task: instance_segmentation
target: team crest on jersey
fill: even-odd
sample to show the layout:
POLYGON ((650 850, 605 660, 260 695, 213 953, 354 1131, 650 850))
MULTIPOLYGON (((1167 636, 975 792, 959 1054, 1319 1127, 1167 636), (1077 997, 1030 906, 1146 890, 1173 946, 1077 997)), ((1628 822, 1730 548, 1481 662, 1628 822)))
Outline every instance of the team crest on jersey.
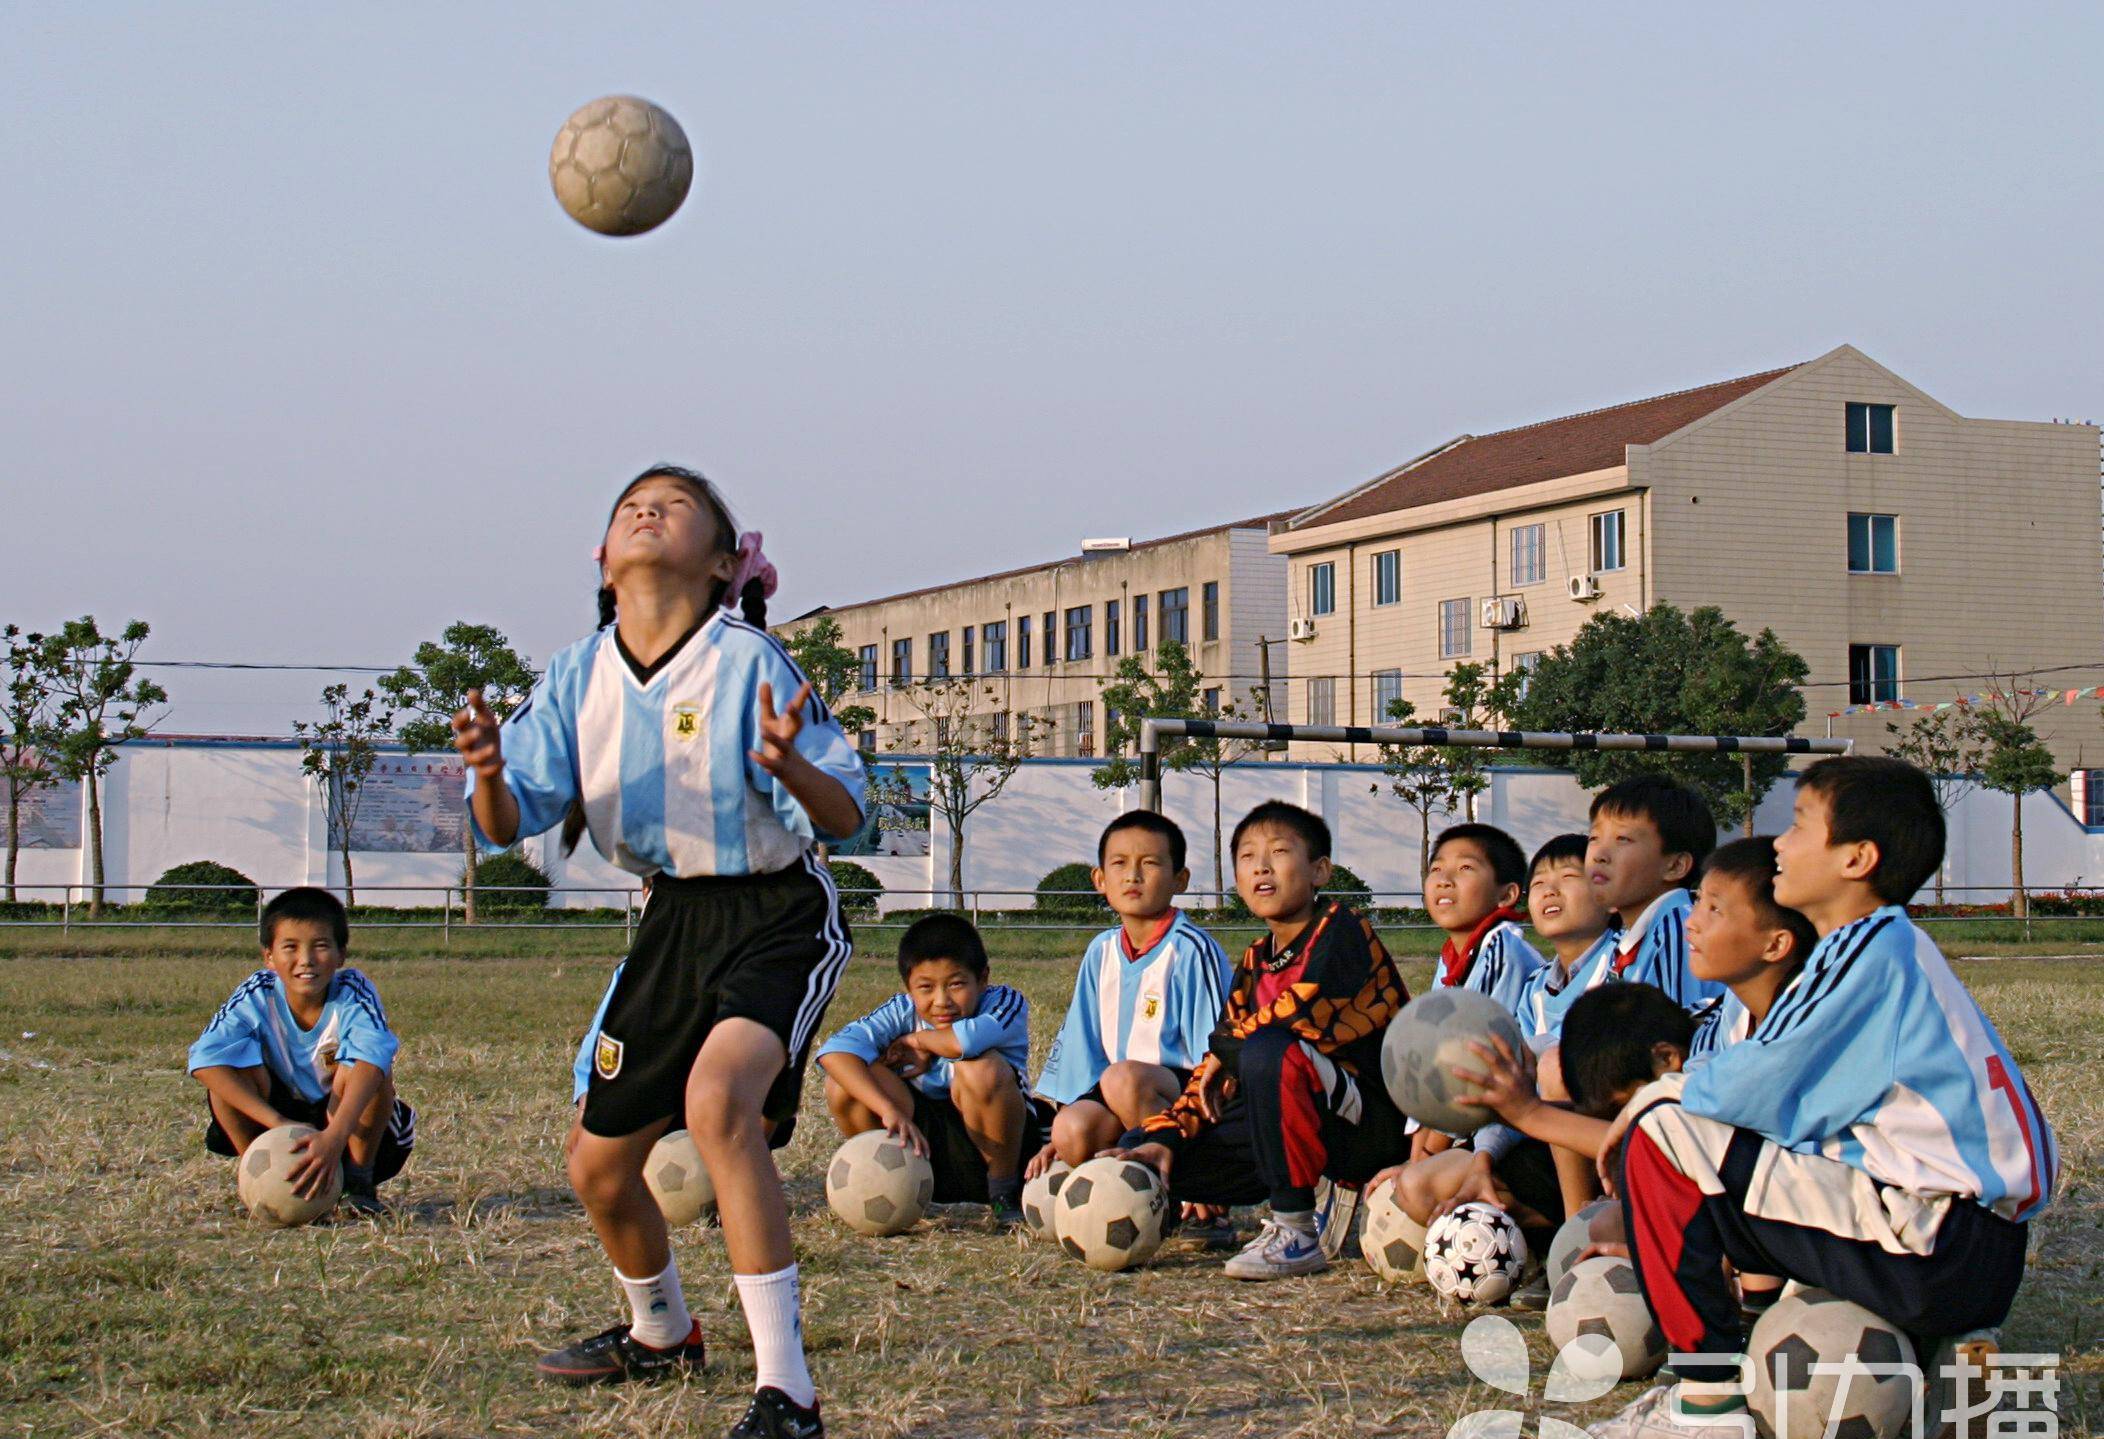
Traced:
POLYGON ((698 707, 693 705, 677 705, 673 712, 673 732, 675 737, 683 742, 690 742, 698 735, 700 724, 700 712, 698 707))
POLYGON ((1151 1021, 1159 1015, 1161 1008, 1161 999, 1159 995, 1150 994, 1145 997, 1142 1007, 1142 1016, 1151 1021))
POLYGON ((623 1042, 602 1033, 598 1039, 595 1050, 595 1069, 600 1078, 610 1081, 618 1076, 622 1065, 624 1050, 623 1042))

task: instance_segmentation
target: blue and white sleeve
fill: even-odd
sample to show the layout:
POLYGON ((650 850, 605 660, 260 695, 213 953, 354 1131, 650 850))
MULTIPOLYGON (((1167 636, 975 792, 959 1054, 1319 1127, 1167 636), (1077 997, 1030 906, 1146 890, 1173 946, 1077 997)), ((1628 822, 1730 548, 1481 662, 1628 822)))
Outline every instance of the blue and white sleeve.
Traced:
POLYGON ((187 1068, 191 1072, 210 1067, 248 1068, 266 1062, 261 1033, 261 1014, 250 985, 244 983, 216 1012, 188 1051, 187 1068))
POLYGON ((594 1063, 594 1053, 598 1036, 625 963, 616 966, 577 1050, 572 1067, 573 1084, 572 1103, 581 1100, 587 1092, 594 1063))
MULTIPOLYGON (((770 642, 758 652, 744 704, 742 728, 748 782, 756 791, 770 796, 775 813, 787 829, 808 839, 845 840, 862 826, 841 835, 819 834, 803 805, 751 757, 760 748, 760 684, 770 685, 772 704, 785 707, 806 681, 806 676, 770 642)), ((814 690, 803 710, 804 724, 795 741, 795 749, 822 773, 838 781, 845 788, 863 817, 867 817, 866 776, 859 753, 814 690)))
POLYGON ((336 979, 336 988, 342 1000, 343 1023, 337 1053, 338 1063, 364 1062, 389 1073, 399 1047, 399 1039, 389 1025, 375 989, 361 971, 346 968, 336 979))
POLYGON ((1472 969, 1466 987, 1482 993, 1510 1012, 1518 1015, 1528 977, 1539 967, 1539 956, 1524 941, 1509 933, 1494 932, 1487 937, 1472 969))
POLYGON ((1026 1068, 1029 1039, 1029 1005, 1024 995, 1011 987, 997 984, 988 988, 982 995, 978 1013, 955 1021, 950 1029, 960 1045, 960 1059, 974 1059, 990 1051, 1001 1050, 1013 1058, 1019 1053, 1026 1068))
POLYGON ((1175 1016, 1174 1046, 1164 1043, 1161 1063, 1179 1069, 1195 1069, 1205 1055, 1225 1004, 1233 969, 1218 944, 1205 935, 1203 943, 1191 943, 1171 962, 1169 1000, 1175 1016))
POLYGON ((1097 1018, 1098 1002, 1096 948, 1092 943, 1079 968, 1072 997, 1037 1083, 1037 1093, 1061 1105, 1074 1103, 1097 1083, 1108 1062, 1099 1045, 1097 1018))
POLYGON ((845 1025, 820 1046, 816 1058, 831 1054, 852 1054, 867 1063, 875 1063, 897 1039, 919 1027, 918 1016, 909 997, 900 993, 865 1015, 845 1025))
MULTIPOLYGON (((520 809, 517 840, 542 833, 560 823, 571 803, 579 797, 575 720, 563 698, 568 672, 577 663, 566 654, 559 654, 535 688, 501 725, 504 779, 520 809)), ((486 853, 501 850, 483 833, 469 805, 469 819, 479 848, 486 853)), ((467 771, 467 794, 471 800, 478 779, 475 772, 467 771)))

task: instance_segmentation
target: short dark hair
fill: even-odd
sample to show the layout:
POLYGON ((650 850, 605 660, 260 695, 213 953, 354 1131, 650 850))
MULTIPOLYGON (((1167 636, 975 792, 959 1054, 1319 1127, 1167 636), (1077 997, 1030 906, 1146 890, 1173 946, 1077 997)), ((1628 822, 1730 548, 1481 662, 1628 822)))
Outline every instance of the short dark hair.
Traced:
POLYGON ((1291 831, 1305 842, 1312 860, 1331 857, 1332 837, 1330 828, 1321 817, 1302 807, 1281 800, 1267 800, 1252 808, 1235 826, 1230 841, 1230 852, 1238 850, 1241 838, 1253 827, 1273 826, 1291 831))
POLYGON ((1879 863, 1869 882, 1879 898, 1889 904, 1905 904, 1938 869, 1945 854, 1946 820, 1930 779, 1915 766, 1892 757, 1847 755, 1827 758, 1810 765, 1797 779, 1797 789, 1821 795, 1827 801, 1830 845, 1867 841, 1877 845, 1879 863))
POLYGON ((1789 931, 1793 941, 1793 958, 1800 964, 1806 960, 1819 940, 1814 926, 1801 912, 1778 903, 1773 889, 1777 868, 1774 838, 1766 836, 1737 839, 1718 848, 1703 865, 1703 876, 1721 876, 1739 882, 1750 894, 1764 924, 1789 931))
POLYGON ((267 903, 262 912, 259 924, 260 944, 267 950, 274 947, 276 926, 281 919, 328 923, 338 949, 347 948, 349 936, 348 914, 344 904, 328 891, 319 887, 303 886, 285 890, 267 903))
POLYGON ((1687 1053, 1696 1028, 1690 1015, 1655 985, 1631 982, 1603 984, 1579 997, 1566 1014, 1560 1034, 1562 1075, 1574 1105, 1582 1112, 1603 1117, 1614 1108, 1616 1094, 1654 1079, 1652 1050, 1659 1043, 1668 1043, 1687 1053))
POLYGON ((1616 783, 1599 792, 1590 806, 1589 819, 1603 816, 1646 819, 1658 830, 1666 854, 1687 853, 1693 861, 1683 887, 1692 889, 1698 882, 1702 864, 1715 847, 1717 826, 1713 812, 1697 790, 1661 775, 1639 775, 1616 783))
POLYGON ((1528 867, 1529 881, 1545 865, 1575 862, 1583 866, 1590 848, 1588 836, 1576 833, 1564 833, 1551 838, 1536 851, 1528 867))
POLYGON ((970 921, 956 914, 930 914, 916 921, 906 930, 900 941, 897 962, 898 971, 902 980, 909 978, 913 968, 924 962, 946 959, 962 964, 982 980, 988 976, 990 965, 982 937, 970 921))
POLYGON ((1449 843, 1462 842, 1477 844, 1488 860, 1498 884, 1525 887, 1529 873, 1524 851, 1510 834, 1495 825, 1471 822, 1448 827, 1437 836, 1431 851, 1433 858, 1449 843))
POLYGON ((1172 869, 1180 872, 1187 866, 1187 841, 1179 825, 1162 814, 1146 810, 1135 810, 1121 814, 1108 823, 1099 837, 1097 867, 1101 868, 1111 836, 1127 830, 1138 830, 1166 839, 1172 869))

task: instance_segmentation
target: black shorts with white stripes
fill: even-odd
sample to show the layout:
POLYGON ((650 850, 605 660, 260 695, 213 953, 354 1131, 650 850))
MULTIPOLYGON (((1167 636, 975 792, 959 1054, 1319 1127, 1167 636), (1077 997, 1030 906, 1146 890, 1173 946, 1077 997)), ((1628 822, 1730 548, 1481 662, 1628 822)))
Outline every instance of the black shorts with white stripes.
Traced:
POLYGON ((850 937, 828 871, 814 853, 775 874, 717 878, 655 878, 631 949, 607 1005, 594 1052, 581 1123, 588 1132, 609 1138, 631 1134, 669 1116, 683 1125, 686 1089, 695 1060, 713 1027, 723 1019, 742 1018, 761 1024, 781 1038, 788 1057, 762 1104, 776 1148, 787 1141, 799 1103, 804 1069, 819 1026, 851 953, 850 937))

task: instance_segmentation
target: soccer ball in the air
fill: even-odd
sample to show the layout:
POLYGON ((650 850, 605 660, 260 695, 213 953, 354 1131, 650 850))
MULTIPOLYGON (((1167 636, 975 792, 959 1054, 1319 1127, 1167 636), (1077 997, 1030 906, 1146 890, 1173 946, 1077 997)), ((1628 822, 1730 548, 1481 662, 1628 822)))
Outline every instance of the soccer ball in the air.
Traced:
POLYGON ((674 1227, 690 1224, 716 1212, 714 1188, 688 1130, 680 1129, 667 1132, 656 1142, 644 1166, 644 1179, 667 1224, 674 1227))
POLYGON ((1393 1185, 1384 1185, 1366 1196, 1360 1241, 1362 1254, 1368 1264, 1384 1281, 1415 1284, 1425 1282, 1423 1255, 1427 1230, 1412 1218, 1397 1200, 1393 1185))
POLYGON ((1498 1303, 1507 1297, 1519 1282, 1527 1257, 1527 1246, 1520 1228, 1504 1210, 1489 1204, 1471 1201, 1436 1219, 1426 1229, 1424 1255, 1425 1277, 1439 1293, 1466 1303, 1498 1303))
POLYGON ((827 1169, 826 1192, 829 1207, 852 1229, 869 1236, 896 1235, 910 1227, 925 1215, 933 1194, 933 1171, 929 1162, 882 1129, 873 1129, 854 1136, 840 1146, 827 1169))
POLYGON ((1134 1160, 1106 1157, 1094 1158, 1071 1170, 1053 1201, 1053 1226, 1061 1247, 1072 1257, 1097 1270, 1114 1272, 1147 1262, 1161 1246, 1169 1199, 1166 1185, 1153 1169, 1134 1160))
POLYGON ((1026 1183, 1022 1192, 1022 1210, 1027 1226, 1033 1235, 1057 1240, 1055 1199, 1073 1168, 1063 1161, 1055 1160, 1045 1171, 1026 1183))
POLYGON ((1554 1287, 1544 1321, 1549 1339, 1565 1356, 1566 1366, 1584 1374, 1597 1370, 1613 1381, 1649 1375, 1663 1363, 1667 1347, 1642 1293, 1635 1268, 1629 1260, 1611 1256, 1597 1256, 1572 1265, 1554 1287), (1584 1341, 1576 1352, 1567 1347, 1578 1341, 1584 1341))
POLYGON ((1555 1233, 1545 1258, 1545 1273, 1552 1292, 1577 1260, 1577 1256, 1592 1242, 1590 1228, 1593 1218, 1616 1202, 1611 1199, 1597 1199, 1584 1206, 1562 1224, 1555 1233))
POLYGON ((1449 1067, 1480 1068, 1482 1063, 1469 1047, 1471 1041, 1487 1043, 1493 1035, 1503 1038, 1516 1055, 1525 1043, 1510 1012, 1488 997, 1468 990, 1438 989, 1413 1000, 1398 1013, 1385 1032, 1381 1053, 1382 1078, 1392 1099, 1406 1115, 1431 1128, 1451 1134, 1469 1135, 1496 1116, 1486 1107, 1456 1104, 1455 1095, 1468 1092, 1465 1084, 1452 1076, 1449 1067))
POLYGON ((1775 1439, 1816 1439, 1832 1432, 1844 1439, 1888 1439, 1909 1427, 1916 1399, 1915 1385, 1904 1375, 1813 1373, 1815 1363, 1841 1364, 1852 1356, 1865 1365, 1912 1365, 1916 1356, 1907 1336, 1866 1309, 1823 1290, 1798 1289, 1783 1295, 1754 1325, 1748 1347, 1753 1374, 1748 1402, 1764 1433, 1775 1439))
POLYGON ((572 114, 558 133, 549 160, 550 182, 560 203, 575 221, 601 234, 624 236, 644 233, 661 224, 677 210, 688 193, 693 173, 692 151, 678 123, 661 107, 634 96, 616 95, 594 100, 572 114))
POLYGON ((276 1227, 302 1226, 332 1211, 341 1195, 342 1178, 340 1165, 334 1168, 318 1191, 309 1198, 295 1193, 289 1176, 300 1158, 291 1152, 294 1145, 319 1133, 313 1126, 294 1123, 267 1130, 250 1144, 238 1163, 237 1193, 253 1216, 276 1227))

